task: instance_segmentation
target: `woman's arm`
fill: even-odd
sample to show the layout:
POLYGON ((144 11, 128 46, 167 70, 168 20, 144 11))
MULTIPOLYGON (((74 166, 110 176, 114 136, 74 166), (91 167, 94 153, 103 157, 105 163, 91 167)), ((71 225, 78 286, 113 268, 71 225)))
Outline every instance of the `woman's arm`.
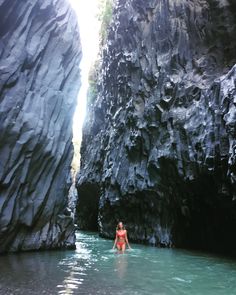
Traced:
POLYGON ((125 240, 129 248, 130 250, 131 248, 129 244, 127 234, 127 229, 125 232, 125 240))
POLYGON ((116 235, 113 247, 112 249, 114 249, 116 245, 117 241, 117 233, 116 231, 116 235))

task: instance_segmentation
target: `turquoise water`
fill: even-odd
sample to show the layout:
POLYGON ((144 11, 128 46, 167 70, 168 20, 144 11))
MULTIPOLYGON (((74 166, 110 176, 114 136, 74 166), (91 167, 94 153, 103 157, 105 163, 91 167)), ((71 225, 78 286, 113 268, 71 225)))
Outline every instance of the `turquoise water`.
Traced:
POLYGON ((168 295, 201 294, 205 295, 212 294, 236 295, 236 261, 202 253, 179 250, 160 249, 133 244, 132 249, 122 255, 110 250, 114 242, 99 238, 97 234, 80 232, 77 235, 77 251, 64 251, 34 252, 9 255, 0 257, 0 295, 57 294, 87 294, 142 295, 147 294, 168 295))

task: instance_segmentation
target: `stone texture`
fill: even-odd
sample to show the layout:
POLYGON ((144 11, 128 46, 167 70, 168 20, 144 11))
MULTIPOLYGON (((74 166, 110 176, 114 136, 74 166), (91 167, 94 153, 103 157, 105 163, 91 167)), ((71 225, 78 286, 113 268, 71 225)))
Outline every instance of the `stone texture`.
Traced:
POLYGON ((100 75, 97 80, 97 93, 90 102, 88 108, 88 117, 84 127, 81 154, 81 170, 78 176, 77 185, 79 194, 78 211, 78 221, 81 228, 96 228, 94 222, 98 220, 100 234, 105 237, 113 237, 116 222, 121 219, 127 226, 131 240, 155 245, 203 248, 205 249, 235 251, 236 247, 235 229, 236 225, 236 104, 235 84, 236 76, 236 7, 235 1, 219 0, 184 0, 178 1, 168 0, 119 0, 116 7, 106 46, 102 49, 102 61, 98 71, 100 75))
POLYGON ((79 76, 79 65, 81 57, 81 48, 76 16, 66 0, 27 0, 23 1, 15 0, 0 0, 0 147, 0 252, 39 249, 66 248, 74 247, 75 238, 73 220, 70 212, 67 208, 68 198, 68 191, 71 184, 70 167, 73 154, 72 137, 72 119, 78 90, 80 85, 79 76))

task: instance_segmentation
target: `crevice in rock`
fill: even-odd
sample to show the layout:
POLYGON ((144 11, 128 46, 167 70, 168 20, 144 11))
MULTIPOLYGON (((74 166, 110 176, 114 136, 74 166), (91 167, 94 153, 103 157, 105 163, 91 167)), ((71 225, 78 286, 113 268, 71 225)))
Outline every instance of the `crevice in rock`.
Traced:
POLYGON ((85 230, 98 231, 98 211, 99 205, 100 189, 98 184, 94 183, 84 183, 84 184, 78 187, 78 199, 76 213, 77 214, 76 218, 77 224, 79 229, 85 230))

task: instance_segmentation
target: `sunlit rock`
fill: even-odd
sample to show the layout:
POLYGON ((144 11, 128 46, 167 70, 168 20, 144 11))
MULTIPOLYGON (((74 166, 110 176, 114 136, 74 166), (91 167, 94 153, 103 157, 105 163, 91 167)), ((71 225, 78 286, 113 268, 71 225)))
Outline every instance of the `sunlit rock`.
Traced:
POLYGON ((2 0, 0 4, 0 147, 0 252, 9 251, 74 247, 75 238, 73 220, 67 209, 68 190, 71 184, 70 175, 70 166, 73 154, 72 141, 72 119, 79 87, 79 66, 81 55, 80 41, 76 18, 67 1, 63 0, 8 1, 2 0))

